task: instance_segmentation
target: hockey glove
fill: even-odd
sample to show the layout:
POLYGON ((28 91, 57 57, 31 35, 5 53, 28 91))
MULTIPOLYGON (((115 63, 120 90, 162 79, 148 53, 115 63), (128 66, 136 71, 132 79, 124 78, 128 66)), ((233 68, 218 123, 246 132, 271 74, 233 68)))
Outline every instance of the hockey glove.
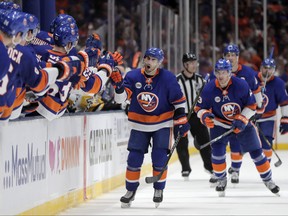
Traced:
POLYGON ((89 35, 86 41, 86 47, 90 47, 101 50, 102 48, 102 44, 100 36, 96 33, 93 33, 89 35))
POLYGON ((185 109, 183 108, 179 108, 175 110, 175 113, 173 118, 174 120, 174 135, 178 135, 178 133, 181 137, 185 137, 190 129, 190 123, 189 125, 188 120, 185 113, 185 109))
POLYGON ((99 49, 91 48, 93 47, 88 47, 83 51, 79 51, 77 56, 80 60, 83 65, 81 66, 85 68, 81 69, 84 70, 88 67, 96 67, 101 51, 99 49))
POLYGON ((214 115, 214 114, 207 110, 208 111, 204 111, 201 117, 201 123, 207 127, 210 128, 214 128, 214 120, 213 120, 215 116, 214 115))
POLYGON ((98 64, 98 71, 102 70, 102 69, 106 70, 108 78, 109 76, 110 78, 110 76, 112 72, 112 71, 117 64, 117 62, 115 62, 114 57, 113 59, 112 53, 106 52, 105 55, 100 58, 98 64))
POLYGON ((76 74, 78 71, 78 67, 80 67, 80 61, 78 60, 74 60, 70 59, 68 60, 63 58, 63 60, 61 61, 59 61, 52 65, 52 66, 57 68, 59 73, 58 72, 57 80, 62 80, 60 81, 68 80, 70 79, 72 75, 76 74))
POLYGON ((242 132, 245 128, 247 125, 249 121, 244 115, 239 114, 237 115, 236 115, 232 123, 232 128, 234 128, 233 132, 237 134, 238 133, 242 132))
POLYGON ((112 72, 110 77, 111 83, 113 86, 115 90, 118 94, 123 92, 124 91, 124 87, 123 83, 124 83, 122 75, 120 69, 116 68, 114 68, 114 70, 112 72))
POLYGON ((283 135, 287 133, 288 133, 288 117, 285 117, 285 116, 281 118, 280 122, 280 126, 279 131, 281 135, 283 135))

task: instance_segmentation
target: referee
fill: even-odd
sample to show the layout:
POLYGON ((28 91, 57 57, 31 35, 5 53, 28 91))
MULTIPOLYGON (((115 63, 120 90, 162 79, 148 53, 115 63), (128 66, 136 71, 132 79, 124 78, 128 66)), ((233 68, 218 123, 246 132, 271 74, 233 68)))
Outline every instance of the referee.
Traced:
MULTIPOLYGON (((187 102, 186 110, 185 111, 187 115, 199 91, 204 84, 203 77, 196 72, 198 68, 199 64, 197 60, 196 55, 192 53, 185 53, 182 58, 184 70, 177 75, 177 80, 180 85, 184 95, 186 96, 187 102)), ((211 147, 209 146, 200 150, 200 146, 210 141, 209 133, 207 127, 201 124, 200 120, 197 116, 197 114, 193 112, 189 120, 189 123, 191 127, 190 131, 194 139, 194 145, 200 152, 201 157, 204 165, 204 169, 213 175, 213 171, 211 159, 211 147)), ((179 143, 176 148, 177 152, 182 168, 182 176, 186 179, 188 179, 191 169, 189 160, 188 143, 189 145, 188 136, 185 136, 180 139, 179 143)), ((209 183, 214 183, 212 177, 209 183)), ((173 135, 176 137, 176 134, 173 135)))

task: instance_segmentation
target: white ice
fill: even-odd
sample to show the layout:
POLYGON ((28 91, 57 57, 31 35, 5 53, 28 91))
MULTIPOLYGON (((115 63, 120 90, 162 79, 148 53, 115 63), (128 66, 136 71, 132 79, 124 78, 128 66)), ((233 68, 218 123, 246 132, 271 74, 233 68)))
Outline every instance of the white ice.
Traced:
MULTIPOLYGON (((226 197, 219 197, 215 189, 210 187, 209 182, 210 175, 205 172, 199 154, 193 155, 190 158, 192 170, 189 181, 184 181, 180 174, 181 168, 179 161, 170 164, 168 174, 166 186, 163 194, 164 198, 157 210, 152 200, 154 190, 152 184, 146 184, 143 176, 142 178, 135 199, 129 209, 125 209, 121 208, 120 197, 126 193, 124 185, 108 193, 102 195, 93 200, 88 201, 75 207, 62 212, 60 215, 158 215, 236 215, 288 215, 288 151, 277 151, 278 154, 282 161, 282 165, 278 167, 273 166, 279 160, 273 155, 271 166, 273 173, 273 180, 280 188, 280 197, 276 196, 265 187, 253 163, 248 154, 245 154, 240 174, 240 183, 234 186, 229 180, 226 190, 226 197)), ((230 155, 227 155, 227 167, 230 167, 230 155)))

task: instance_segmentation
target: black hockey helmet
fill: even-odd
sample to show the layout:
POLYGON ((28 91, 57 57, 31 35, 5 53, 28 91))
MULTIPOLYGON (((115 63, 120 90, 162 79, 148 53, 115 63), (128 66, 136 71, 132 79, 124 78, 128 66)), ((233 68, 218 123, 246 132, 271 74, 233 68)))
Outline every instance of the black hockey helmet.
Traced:
POLYGON ((193 61, 197 60, 197 58, 195 54, 193 53, 185 53, 186 54, 183 54, 182 61, 183 65, 184 63, 189 61, 193 61))

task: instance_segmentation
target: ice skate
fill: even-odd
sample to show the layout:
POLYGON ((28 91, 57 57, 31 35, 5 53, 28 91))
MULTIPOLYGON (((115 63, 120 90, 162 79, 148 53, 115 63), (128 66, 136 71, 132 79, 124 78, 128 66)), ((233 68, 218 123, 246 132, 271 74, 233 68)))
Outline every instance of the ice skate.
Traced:
POLYGON ((235 171, 232 171, 231 176, 231 183, 234 184, 238 184, 239 182, 239 172, 235 171))
POLYGON ((229 175, 231 175, 233 171, 233 168, 231 167, 229 167, 228 172, 229 175))
POLYGON ((182 176, 184 179, 184 181, 189 181, 189 176, 191 171, 182 171, 182 176))
POLYGON ((154 193, 153 202, 155 203, 155 207, 158 208, 158 207, 162 201, 163 199, 163 190, 161 190, 155 189, 154 193))
POLYGON ((218 191, 218 196, 220 197, 224 197, 225 195, 225 191, 227 183, 227 178, 223 178, 225 179, 218 179, 216 189, 217 193, 218 191))
POLYGON ((278 196, 280 196, 279 194, 280 188, 271 180, 267 181, 264 181, 265 186, 273 193, 278 196))
POLYGON ((128 208, 132 205, 131 204, 135 197, 136 191, 127 191, 125 195, 121 197, 120 201, 121 203, 121 208, 128 208))
POLYGON ((210 179, 209 178, 210 187, 213 188, 217 185, 218 178, 217 180, 217 177, 213 174, 215 173, 212 173, 210 179))

